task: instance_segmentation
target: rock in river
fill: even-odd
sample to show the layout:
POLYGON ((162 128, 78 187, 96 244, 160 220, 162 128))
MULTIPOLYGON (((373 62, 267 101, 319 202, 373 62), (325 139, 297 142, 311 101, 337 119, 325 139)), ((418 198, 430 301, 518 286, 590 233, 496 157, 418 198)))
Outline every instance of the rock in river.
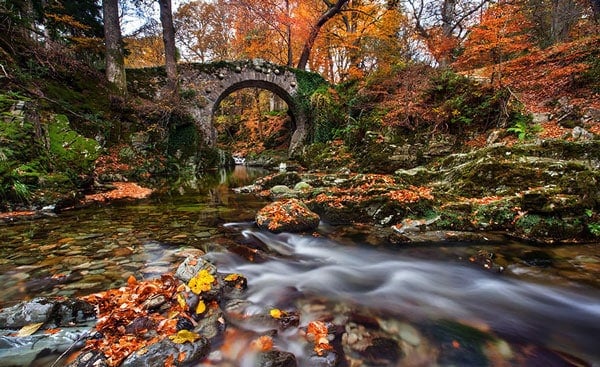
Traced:
POLYGON ((266 229, 272 232, 278 233, 283 232, 299 232, 312 230, 318 227, 320 219, 319 215, 313 212, 303 203, 296 199, 288 199, 290 200, 278 201, 270 204, 264 207, 257 213, 256 218, 257 225, 262 229, 266 229))

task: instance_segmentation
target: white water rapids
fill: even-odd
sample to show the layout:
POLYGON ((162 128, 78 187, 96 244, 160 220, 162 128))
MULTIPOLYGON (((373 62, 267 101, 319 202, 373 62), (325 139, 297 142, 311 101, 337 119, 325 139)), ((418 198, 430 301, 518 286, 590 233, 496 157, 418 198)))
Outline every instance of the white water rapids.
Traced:
POLYGON ((532 283, 481 269, 466 263, 431 261, 406 257, 390 251, 375 249, 343 246, 327 239, 290 234, 272 234, 244 228, 243 235, 263 244, 279 255, 261 263, 250 263, 231 254, 212 254, 220 271, 241 273, 248 278, 248 299, 256 304, 269 306, 283 294, 297 293, 296 298, 303 295, 318 296, 339 302, 349 302, 390 314, 414 320, 443 319, 488 325, 492 331, 509 339, 541 345, 579 357, 595 366, 600 366, 600 292, 596 289, 578 286, 569 288, 532 283))

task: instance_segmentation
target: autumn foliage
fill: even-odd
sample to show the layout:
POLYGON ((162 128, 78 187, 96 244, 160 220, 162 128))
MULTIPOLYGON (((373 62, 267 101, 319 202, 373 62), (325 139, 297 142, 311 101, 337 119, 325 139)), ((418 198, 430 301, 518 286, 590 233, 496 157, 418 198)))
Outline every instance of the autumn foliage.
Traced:
POLYGON ((88 340, 86 348, 98 350, 106 354, 108 366, 117 366, 131 353, 155 342, 166 336, 173 335, 177 332, 177 317, 185 314, 185 310, 174 300, 178 287, 178 281, 170 275, 163 275, 160 279, 138 282, 134 277, 130 277, 126 286, 117 289, 113 289, 83 297, 84 300, 96 306, 99 319, 96 325, 96 331, 101 334, 101 338, 88 340), (157 311, 155 300, 161 300, 170 304, 171 308, 170 314, 166 315, 157 311), (147 339, 146 334, 150 330, 156 330, 156 336, 147 339))

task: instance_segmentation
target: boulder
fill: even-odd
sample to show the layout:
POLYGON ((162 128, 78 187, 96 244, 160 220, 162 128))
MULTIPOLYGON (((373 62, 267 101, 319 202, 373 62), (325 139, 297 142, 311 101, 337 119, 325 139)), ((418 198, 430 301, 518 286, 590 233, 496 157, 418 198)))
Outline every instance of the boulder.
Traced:
POLYGON ((161 367, 166 365, 166 362, 169 358, 176 366, 185 365, 199 361, 206 357, 210 351, 210 344, 205 337, 201 337, 194 342, 176 343, 167 338, 161 340, 145 348, 143 348, 133 353, 126 358, 121 365, 124 367, 161 367))
POLYGON ((275 202, 268 205, 259 210, 256 216, 256 222, 259 228, 268 230, 275 233, 286 232, 299 232, 313 230, 318 227, 320 219, 319 215, 313 212, 303 203, 296 199, 290 199, 288 200, 275 202))

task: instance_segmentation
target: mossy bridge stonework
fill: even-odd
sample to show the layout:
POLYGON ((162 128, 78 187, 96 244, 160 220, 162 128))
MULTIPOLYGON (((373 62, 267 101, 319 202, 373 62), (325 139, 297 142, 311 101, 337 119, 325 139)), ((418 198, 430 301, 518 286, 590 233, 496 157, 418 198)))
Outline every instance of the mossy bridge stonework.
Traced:
MULTIPOLYGON (((277 65, 260 60, 247 60, 231 62, 217 62, 208 64, 194 63, 178 64, 178 83, 182 105, 193 119, 205 143, 211 146, 215 145, 217 138, 217 133, 213 123, 213 116, 222 100, 233 92, 247 88, 258 88, 270 91, 285 101, 288 106, 288 114, 292 117, 293 127, 289 150, 290 156, 295 155, 302 147, 307 135, 307 123, 306 114, 298 104, 298 80, 293 68, 277 65)), ((132 69, 127 70, 129 88, 142 96, 152 99, 160 99, 166 85, 166 75, 163 67, 132 69)))

